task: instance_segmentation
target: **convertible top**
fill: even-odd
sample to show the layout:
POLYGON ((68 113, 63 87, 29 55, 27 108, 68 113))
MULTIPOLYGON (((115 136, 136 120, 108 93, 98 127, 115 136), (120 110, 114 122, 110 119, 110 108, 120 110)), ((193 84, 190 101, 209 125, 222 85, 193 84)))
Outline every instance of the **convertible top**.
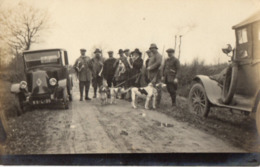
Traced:
POLYGON ((232 29, 236 29, 247 25, 255 22, 259 22, 260 20, 260 11, 257 12, 246 19, 238 24, 233 26, 232 29))
POLYGON ((32 50, 27 50, 22 52, 25 53, 33 53, 38 52, 51 51, 55 51, 60 50, 67 51, 65 49, 59 48, 55 48, 51 49, 46 49, 32 50))

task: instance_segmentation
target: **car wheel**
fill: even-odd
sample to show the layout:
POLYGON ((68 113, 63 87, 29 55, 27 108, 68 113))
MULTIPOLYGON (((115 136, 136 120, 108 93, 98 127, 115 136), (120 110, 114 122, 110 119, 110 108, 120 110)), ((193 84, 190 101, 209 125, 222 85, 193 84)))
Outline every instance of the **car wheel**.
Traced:
POLYGON ((198 83, 195 83, 192 87, 189 93, 188 103, 190 112, 194 113, 200 116, 207 117, 209 112, 210 108, 209 102, 204 88, 202 84, 198 83))
POLYGON ((260 134, 260 101, 259 101, 257 106, 256 113, 256 125, 258 133, 259 136, 260 134))
POLYGON ((234 95, 237 83, 238 73, 238 66, 235 62, 233 65, 228 67, 224 81, 221 97, 222 100, 224 104, 228 104, 231 103, 232 99, 234 95))
POLYGON ((67 89, 64 89, 63 93, 63 97, 64 107, 65 109, 69 109, 69 103, 68 96, 67 89))

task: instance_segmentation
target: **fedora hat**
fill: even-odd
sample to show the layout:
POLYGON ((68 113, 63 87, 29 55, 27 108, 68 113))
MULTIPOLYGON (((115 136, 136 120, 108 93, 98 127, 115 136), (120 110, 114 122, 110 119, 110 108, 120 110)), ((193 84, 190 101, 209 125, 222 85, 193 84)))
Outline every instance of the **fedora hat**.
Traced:
POLYGON ((97 49, 93 52, 96 53, 101 53, 101 50, 99 49, 97 49))
POLYGON ((132 54, 136 53, 140 55, 141 57, 142 53, 141 51, 140 53, 140 51, 137 47, 132 53, 131 51, 132 54))
POLYGON ((155 48, 158 49, 157 45, 153 43, 151 44, 149 49, 155 48))
POLYGON ((125 52, 121 49, 119 49, 118 54, 121 54, 125 52))

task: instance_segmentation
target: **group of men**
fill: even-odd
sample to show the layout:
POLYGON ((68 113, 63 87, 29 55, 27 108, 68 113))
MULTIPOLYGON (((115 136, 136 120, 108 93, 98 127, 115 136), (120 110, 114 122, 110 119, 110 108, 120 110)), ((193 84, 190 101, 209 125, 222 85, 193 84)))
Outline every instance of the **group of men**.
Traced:
MULTIPOLYGON (((94 51, 95 56, 91 59, 90 57, 86 56, 86 49, 80 49, 81 54, 82 55, 78 58, 73 66, 77 73, 79 81, 80 97, 80 101, 84 100, 83 99, 83 92, 85 86, 85 100, 91 100, 88 95, 91 79, 94 90, 94 94, 93 98, 97 98, 97 89, 102 85, 107 84, 108 87, 122 87, 126 88, 131 87, 136 87, 147 86, 143 84, 145 82, 146 84, 150 83, 155 84, 162 82, 167 85, 167 89, 171 97, 172 101, 172 106, 176 106, 176 94, 178 79, 178 74, 180 67, 180 63, 178 59, 174 56, 175 50, 171 48, 167 49, 168 57, 163 63, 163 56, 158 52, 158 48, 156 44, 151 44, 149 48, 146 52, 148 57, 144 65, 142 55, 142 53, 138 48, 131 52, 128 48, 124 50, 120 49, 118 50, 119 57, 118 59, 114 58, 113 51, 108 51, 109 58, 105 60, 102 55, 102 52, 99 48, 94 51)), ((157 104, 160 105, 161 93, 161 89, 158 89, 158 93, 157 104)), ((120 98, 127 98, 123 96, 120 98)))

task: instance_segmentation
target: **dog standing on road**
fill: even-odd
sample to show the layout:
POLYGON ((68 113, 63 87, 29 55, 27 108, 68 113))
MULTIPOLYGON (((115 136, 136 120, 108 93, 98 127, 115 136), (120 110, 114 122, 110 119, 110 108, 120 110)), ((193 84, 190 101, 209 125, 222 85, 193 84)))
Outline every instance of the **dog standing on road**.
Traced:
POLYGON ((139 88, 135 87, 130 88, 126 90, 122 90, 122 92, 127 93, 125 92, 131 91, 132 103, 132 107, 137 109, 136 102, 138 98, 139 97, 145 99, 146 99, 145 104, 145 109, 149 109, 149 104, 152 98, 152 108, 155 109, 156 109, 156 100, 158 95, 158 91, 157 89, 167 86, 163 83, 159 83, 154 86, 153 85, 152 83, 149 83, 148 86, 139 88))
POLYGON ((101 105, 107 104, 108 102, 108 91, 109 91, 107 86, 102 85, 99 90, 100 95, 101 105))

